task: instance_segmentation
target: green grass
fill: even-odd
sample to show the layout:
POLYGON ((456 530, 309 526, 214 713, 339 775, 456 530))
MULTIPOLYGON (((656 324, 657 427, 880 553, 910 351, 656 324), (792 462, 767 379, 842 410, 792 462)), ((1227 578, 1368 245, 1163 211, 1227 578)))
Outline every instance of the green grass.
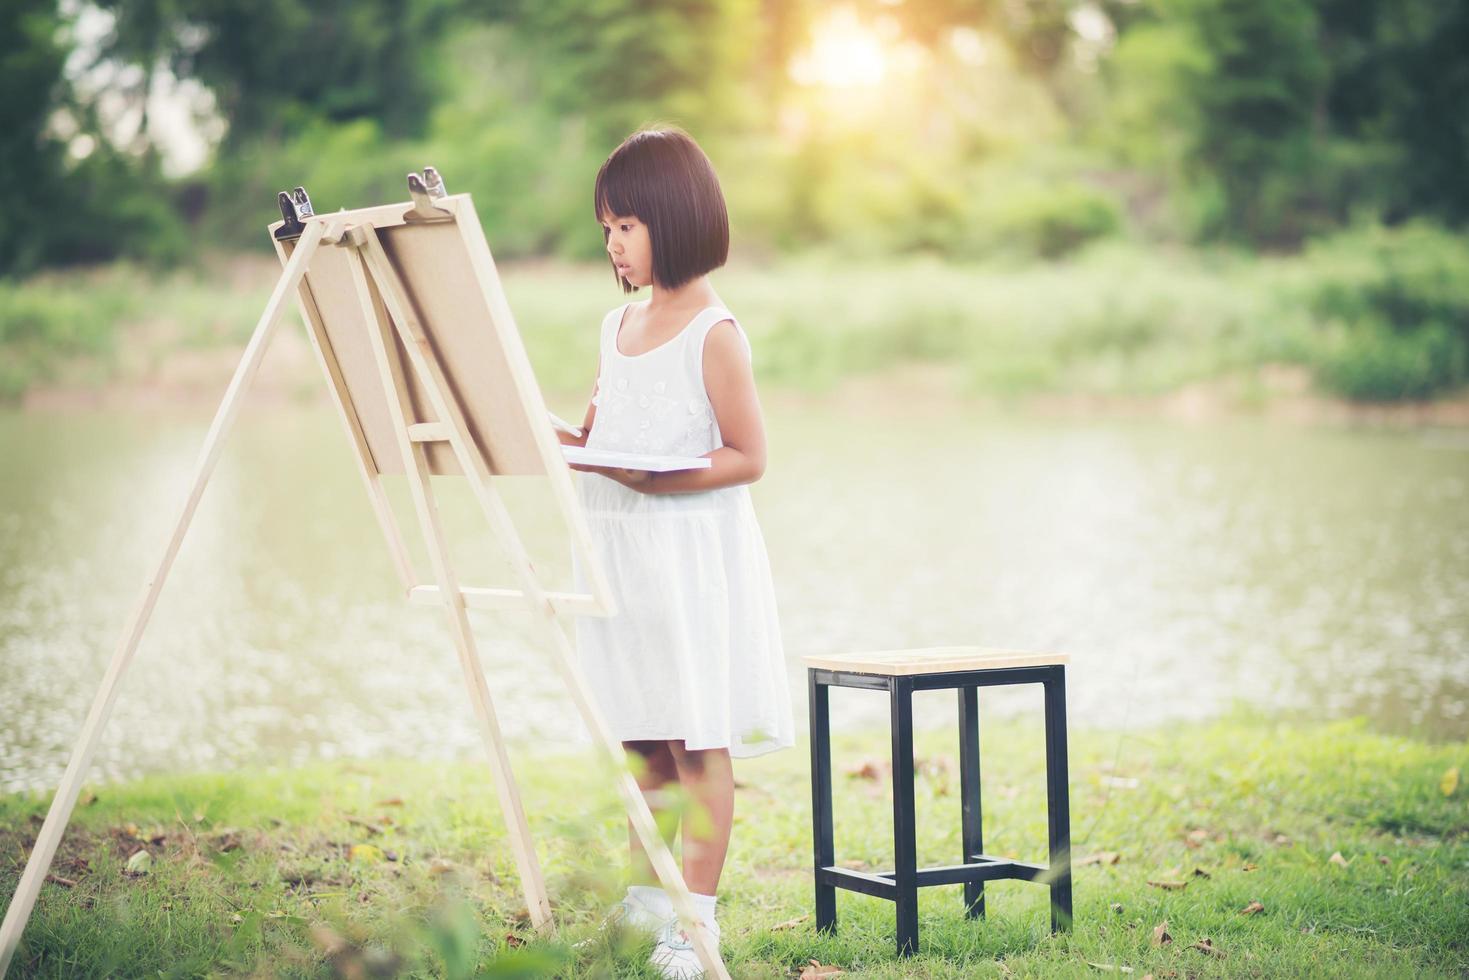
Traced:
MULTIPOLYGON (((841 891, 837 933, 818 936, 811 922, 808 777, 804 747, 740 763, 733 845, 720 891, 724 954, 735 977, 792 977, 811 959, 840 966, 852 977, 1091 976, 1128 968, 1137 977, 1462 976, 1469 971, 1469 792, 1445 783, 1448 770, 1469 771, 1469 744, 1435 745, 1372 733, 1359 721, 1300 727, 1242 718, 1132 733, 1073 731, 1070 741, 1076 920, 1071 934, 1049 935, 1045 888, 1015 881, 989 885, 987 920, 965 920, 958 885, 922 891, 918 958, 895 958, 891 904, 841 891), (1172 943, 1153 945, 1154 929, 1166 920, 1172 943), (1206 936, 1223 957, 1193 947, 1206 936), (1182 889, 1156 888, 1149 881, 1183 881, 1182 889), (1084 859, 1110 851, 1117 863, 1084 859)), ((600 911, 620 895, 626 826, 609 783, 587 757, 517 757, 518 773, 559 925, 554 937, 536 938, 525 921, 514 868, 486 769, 478 764, 351 760, 294 770, 160 776, 85 793, 52 872, 71 884, 46 884, 17 959, 19 976, 341 975, 648 977, 646 941, 593 936, 600 911), (146 875, 127 875, 127 859, 141 849, 153 855, 146 875)), ((1045 851, 1043 748, 1036 725, 987 720, 983 730, 986 851, 1040 861, 1045 851)), ((882 780, 853 774, 869 761, 880 772, 887 753, 881 733, 839 738, 835 746, 837 859, 857 867, 883 867, 890 859, 890 800, 882 780)), ((917 737, 920 863, 951 863, 959 853, 957 781, 952 734, 928 730, 917 737)), ((11 893, 46 803, 40 796, 0 796, 0 895, 11 893)))

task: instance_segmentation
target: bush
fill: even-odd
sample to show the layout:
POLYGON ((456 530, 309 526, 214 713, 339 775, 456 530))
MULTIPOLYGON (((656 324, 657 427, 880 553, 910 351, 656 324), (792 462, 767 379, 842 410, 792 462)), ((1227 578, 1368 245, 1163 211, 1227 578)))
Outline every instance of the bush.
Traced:
POLYGON ((116 322, 130 308, 130 300, 109 289, 57 289, 57 284, 44 278, 18 285, 0 279, 0 403, 18 398, 32 383, 51 377, 56 364, 64 358, 81 355, 106 355, 112 353, 116 322))
POLYGON ((1335 392, 1353 399, 1379 401, 1422 399, 1463 384, 1469 377, 1469 348, 1461 336, 1442 324, 1434 323, 1405 334, 1396 333, 1372 321, 1362 321, 1342 329, 1323 350, 1316 363, 1317 376, 1322 383, 1335 392))
POLYGON ((1317 283, 1309 299, 1314 310, 1322 316, 1352 321, 1370 319, 1399 332, 1411 332, 1431 321, 1446 324, 1469 340, 1469 241, 1434 226, 1417 223, 1396 229, 1372 226, 1317 243, 1307 250, 1306 261, 1316 267, 1317 283))
POLYGON ((1469 253, 1469 244, 1464 238, 1422 223, 1391 229, 1373 225, 1311 245, 1303 260, 1308 276, 1303 296, 1308 309, 1325 325, 1314 361, 1323 384, 1348 397, 1382 400, 1429 397, 1469 382, 1469 253))
POLYGON ((971 257, 1007 255, 1017 258, 1039 258, 1054 260, 1071 255, 1090 242, 1115 234, 1122 226, 1120 207, 1110 195, 1080 183, 1059 179, 1053 183, 1017 183, 1007 179, 991 185, 991 193, 977 203, 967 217, 969 224, 956 251, 971 257))

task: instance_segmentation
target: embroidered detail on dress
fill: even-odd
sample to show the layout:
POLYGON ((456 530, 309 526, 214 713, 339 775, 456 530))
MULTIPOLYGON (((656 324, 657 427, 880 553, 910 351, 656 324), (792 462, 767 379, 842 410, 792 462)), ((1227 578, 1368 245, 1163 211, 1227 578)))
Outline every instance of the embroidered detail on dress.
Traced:
MULTIPOLYGON (((701 370, 686 358, 681 361, 646 359, 606 369, 598 378, 592 402, 599 407, 587 445, 652 453, 694 456, 704 454, 720 445, 716 421, 703 389, 701 370)), ((604 351, 609 337, 603 337, 604 351)))

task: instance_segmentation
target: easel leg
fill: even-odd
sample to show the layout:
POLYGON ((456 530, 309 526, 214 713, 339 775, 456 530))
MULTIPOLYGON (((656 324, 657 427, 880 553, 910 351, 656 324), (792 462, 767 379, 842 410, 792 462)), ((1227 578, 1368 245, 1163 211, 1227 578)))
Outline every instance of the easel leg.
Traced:
POLYGON ((102 731, 112 711, 121 679, 131 662, 222 447, 224 438, 237 416, 242 397, 257 372, 272 335, 326 229, 326 222, 315 221, 308 223, 267 304, 215 416, 198 460, 191 489, 156 572, 149 580, 98 689, 79 738, 0 928, 0 978, 5 974, 65 830, 102 731))
POLYGON ((369 336, 408 477, 409 488, 465 677, 466 684, 485 744, 493 760, 492 775, 509 834, 531 920, 537 929, 545 932, 553 927, 550 905, 529 828, 466 613, 463 596, 447 557, 448 551, 435 501, 429 485, 431 476, 423 448, 410 440, 407 430, 411 406, 393 339, 392 325, 373 292, 360 255, 354 247, 351 258, 351 271, 368 329, 369 336))

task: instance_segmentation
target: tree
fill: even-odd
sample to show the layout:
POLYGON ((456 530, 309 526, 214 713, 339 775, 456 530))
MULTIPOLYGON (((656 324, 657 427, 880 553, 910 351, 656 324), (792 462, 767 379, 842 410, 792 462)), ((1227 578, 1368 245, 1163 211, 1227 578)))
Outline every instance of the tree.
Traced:
POLYGON ((322 0, 310 3, 291 0, 98 0, 99 6, 115 15, 115 28, 97 57, 138 64, 148 74, 165 65, 178 78, 195 78, 211 90, 229 127, 224 146, 232 150, 258 137, 281 139, 305 117, 344 122, 362 118, 376 119, 391 138, 421 134, 439 82, 436 44, 460 7, 458 0, 322 0))
POLYGON ((1206 57, 1197 69, 1183 73, 1183 98, 1197 106, 1188 152, 1189 164, 1196 178, 1207 180, 1218 188, 1217 206, 1204 217, 1204 231, 1243 236, 1255 242, 1291 242, 1301 237, 1299 205, 1315 164, 1315 111, 1327 84, 1327 66, 1317 42, 1318 20, 1309 0, 1186 0, 1179 4, 1193 28, 1193 38, 1206 57))
POLYGON ((48 214, 58 202, 59 182, 65 148, 46 128, 60 88, 66 52, 58 40, 60 21, 54 0, 11 0, 0 7, 0 90, 7 94, 0 102, 0 174, 6 175, 0 187, 0 274, 24 271, 37 266, 47 255, 45 228, 48 214))

